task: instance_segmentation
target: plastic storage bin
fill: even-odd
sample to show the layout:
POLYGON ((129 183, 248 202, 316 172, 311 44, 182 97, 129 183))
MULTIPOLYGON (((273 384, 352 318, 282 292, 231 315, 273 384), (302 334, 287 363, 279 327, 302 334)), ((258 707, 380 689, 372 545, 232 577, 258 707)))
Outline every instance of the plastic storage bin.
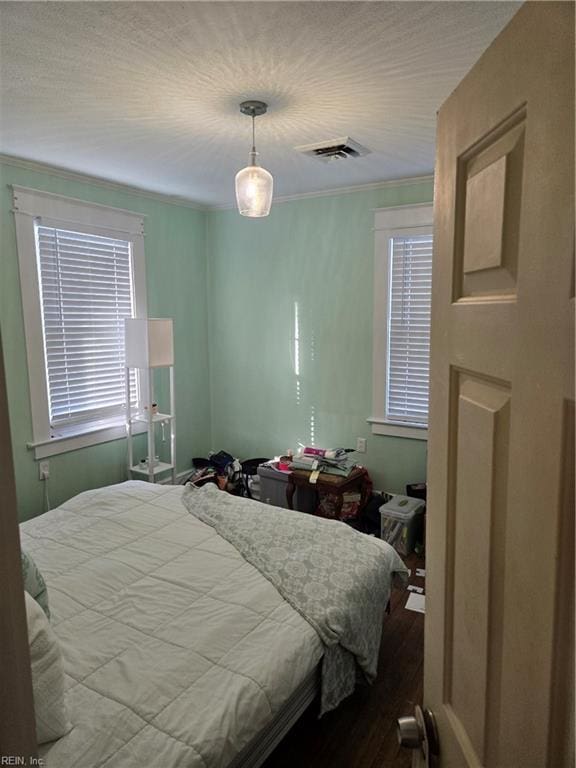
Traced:
MULTIPOLYGON (((289 475, 278 471, 268 466, 258 466, 258 475, 260 479, 260 501, 275 506, 287 508, 286 491, 289 475)), ((314 513, 316 505, 316 492, 314 486, 310 489, 304 488, 297 488, 294 499, 294 508, 299 511, 314 513)))
POLYGON ((406 556, 413 551, 417 536, 423 510, 425 505, 423 500, 397 495, 380 507, 381 527, 381 538, 393 546, 399 554, 406 556))

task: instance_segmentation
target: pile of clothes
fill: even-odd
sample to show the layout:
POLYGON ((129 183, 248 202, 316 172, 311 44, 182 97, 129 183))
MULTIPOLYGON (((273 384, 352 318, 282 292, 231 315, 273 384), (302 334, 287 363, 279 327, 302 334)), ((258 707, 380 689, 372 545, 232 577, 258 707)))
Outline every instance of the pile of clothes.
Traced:
POLYGON ((233 493, 243 494, 244 488, 241 465, 238 459, 224 451, 209 454, 208 458, 196 458, 192 460, 194 471, 185 479, 184 483, 201 486, 209 482, 216 483, 220 489, 233 493))

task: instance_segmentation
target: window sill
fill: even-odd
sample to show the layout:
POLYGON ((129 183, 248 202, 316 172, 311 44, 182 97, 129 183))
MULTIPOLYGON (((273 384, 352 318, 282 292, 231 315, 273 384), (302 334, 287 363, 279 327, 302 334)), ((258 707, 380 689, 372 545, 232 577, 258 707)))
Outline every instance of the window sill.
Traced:
POLYGON ((428 429, 426 428, 390 423, 381 418, 371 416, 366 420, 371 426, 372 434, 376 435, 389 436, 411 439, 422 440, 426 441, 428 437, 428 429))
MULTIPOLYGON (((126 438, 126 425, 122 422, 116 425, 92 428, 87 428, 74 434, 61 436, 41 441, 27 443, 27 448, 33 450, 35 459, 41 459, 91 446, 116 440, 126 438)), ((145 432, 147 428, 145 424, 133 424, 132 429, 133 434, 145 432)))

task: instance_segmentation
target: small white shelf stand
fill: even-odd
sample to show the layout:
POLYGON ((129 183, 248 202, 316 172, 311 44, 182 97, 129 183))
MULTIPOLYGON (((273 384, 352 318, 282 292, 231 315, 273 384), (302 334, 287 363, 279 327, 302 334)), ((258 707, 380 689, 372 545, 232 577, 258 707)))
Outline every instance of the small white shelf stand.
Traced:
POLYGON ((126 366, 125 370, 126 402, 126 426, 128 442, 128 466, 129 476, 147 477, 150 482, 154 482, 158 476, 170 472, 172 476, 172 483, 176 484, 176 444, 172 321, 168 319, 126 319, 126 366), (154 392, 154 372, 156 368, 169 369, 169 412, 152 412, 152 405, 155 401, 154 392), (157 424, 169 429, 169 461, 156 461, 157 424), (134 435, 142 433, 142 424, 147 434, 147 455, 145 464, 135 463, 133 441, 134 435), (149 406, 144 410, 132 408, 130 386, 131 371, 138 371, 140 378, 139 386, 141 399, 149 406))

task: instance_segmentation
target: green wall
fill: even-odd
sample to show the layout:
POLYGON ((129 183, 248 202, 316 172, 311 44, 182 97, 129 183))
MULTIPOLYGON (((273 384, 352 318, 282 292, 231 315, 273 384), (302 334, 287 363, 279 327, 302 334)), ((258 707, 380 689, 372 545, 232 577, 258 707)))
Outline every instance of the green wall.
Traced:
MULTIPOLYGON (((173 316, 175 325, 175 359, 178 469, 188 468, 192 456, 205 454, 210 446, 210 417, 208 371, 205 214, 192 208, 83 181, 69 180, 56 175, 3 164, 0 168, 0 322, 6 371, 12 440, 20 519, 26 519, 43 511, 43 485, 38 479, 37 465, 26 443, 33 439, 29 399, 27 367, 14 223, 10 184, 21 185, 139 212, 147 216, 145 244, 149 316, 173 316)), ((49 495, 53 506, 83 490, 125 480, 126 440, 112 442, 50 457, 49 495)))
POLYGON ((357 437, 367 437, 367 453, 356 458, 368 468, 377 488, 401 492, 406 483, 425 480, 426 441, 372 435, 367 419, 371 414, 374 208, 432 200, 432 181, 390 186, 332 196, 305 198, 273 205, 269 218, 252 220, 240 217, 234 209, 208 213, 208 263, 212 430, 212 446, 244 457, 274 455, 313 441, 318 445, 355 447, 357 437), (299 320, 299 377, 294 372, 295 303, 299 320))
MULTIPOLYGON (((354 446, 357 437, 368 438, 367 454, 357 456, 371 472, 376 487, 394 491, 425 478, 426 442, 372 435, 366 419, 371 414, 372 348, 373 208, 432 200, 432 182, 418 182, 324 197, 312 197, 274 205, 268 219, 248 220, 231 210, 206 213, 167 201, 86 181, 68 179, 53 173, 0 163, 0 328, 2 333, 20 519, 27 519, 43 511, 43 485, 38 479, 37 464, 26 444, 33 439, 30 409, 24 332, 10 183, 137 211, 147 216, 145 242, 149 315, 175 318, 177 433, 178 470, 188 468, 191 457, 222 448, 243 458, 281 453, 302 443, 354 446), (298 308, 299 376, 295 374, 295 304, 298 308)), ((126 441, 119 440, 51 457, 49 490, 52 507, 86 489, 125 480, 126 441)))

